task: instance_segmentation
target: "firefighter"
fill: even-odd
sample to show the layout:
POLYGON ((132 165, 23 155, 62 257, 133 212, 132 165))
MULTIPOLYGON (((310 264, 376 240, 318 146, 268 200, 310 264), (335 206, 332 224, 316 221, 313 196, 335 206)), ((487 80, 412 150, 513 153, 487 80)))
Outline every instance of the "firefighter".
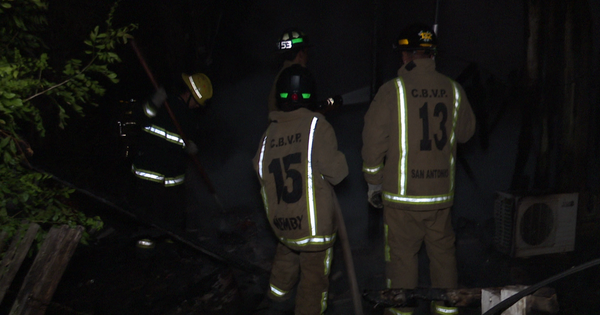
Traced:
MULTIPOLYGON (((456 150, 457 144, 467 142, 475 132, 475 117, 464 91, 458 83, 436 71, 435 62, 437 39, 432 29, 425 24, 413 24, 402 30, 396 45, 401 52, 403 64, 398 71, 398 77, 382 85, 371 104, 364 118, 362 157, 364 177, 368 185, 367 199, 375 208, 383 208, 385 236, 385 255, 387 288, 414 289, 418 284, 418 252, 424 242, 430 262, 429 268, 432 288, 457 288, 457 270, 455 254, 455 237, 451 223, 451 208, 454 199, 456 150)), ((458 309, 436 302, 431 304, 436 314, 457 314, 458 309)), ((413 308, 386 309, 386 314, 412 314, 413 308)))
POLYGON ((182 230, 186 228, 186 203, 184 183, 187 164, 187 155, 194 155, 198 152, 194 142, 190 140, 184 141, 179 129, 186 135, 192 132, 196 122, 190 110, 203 107, 212 96, 212 84, 208 77, 202 73, 190 75, 183 73, 180 80, 174 85, 173 93, 168 95, 163 88, 159 88, 153 96, 141 106, 136 108, 134 112, 135 117, 141 129, 137 153, 133 160, 131 169, 136 178, 134 201, 138 209, 138 215, 147 215, 150 222, 165 224, 169 227, 182 230), (164 106, 165 100, 169 106, 164 106))
POLYGON ((326 311, 329 283, 329 274, 337 228, 334 223, 335 201, 336 196, 332 186, 341 182, 349 173, 345 155, 337 149, 337 140, 332 126, 327 122, 322 114, 309 110, 315 99, 315 82, 308 69, 300 65, 292 65, 282 71, 276 83, 278 111, 271 112, 269 116, 271 122, 261 139, 253 164, 262 187, 261 192, 268 220, 279 241, 277 247, 272 267, 268 298, 277 301, 286 301, 290 296, 290 292, 297 284, 295 304, 295 314, 322 314, 326 311))
POLYGON ((276 94, 276 83, 282 71, 291 65, 298 64, 303 67, 307 67, 308 59, 308 50, 312 45, 307 35, 298 28, 292 27, 284 31, 277 42, 277 51, 283 60, 283 64, 281 69, 277 75, 274 82, 268 98, 268 108, 269 112, 278 110, 276 94))
MULTIPOLYGON (((276 83, 281 71, 292 65, 297 64, 307 68, 308 58, 308 50, 312 45, 307 35, 297 28, 289 28, 282 34, 277 42, 277 50, 283 60, 283 65, 275 80, 276 83)), ((323 114, 327 113, 343 105, 343 100, 341 95, 336 95, 323 100, 313 102, 310 109, 323 114)), ((278 110, 275 93, 276 87, 274 82, 268 98, 268 108, 269 112, 278 110)))

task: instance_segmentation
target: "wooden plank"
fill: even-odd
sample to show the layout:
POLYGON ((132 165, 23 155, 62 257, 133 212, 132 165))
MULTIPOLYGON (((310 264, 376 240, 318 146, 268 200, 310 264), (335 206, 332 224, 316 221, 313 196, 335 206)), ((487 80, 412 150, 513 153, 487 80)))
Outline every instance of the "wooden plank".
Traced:
POLYGON ((36 224, 31 224, 22 226, 20 231, 13 237, 13 240, 0 264, 0 302, 4 299, 6 293, 23 262, 33 242, 40 227, 36 224), (27 230, 23 238, 20 237, 27 228, 27 230))
POLYGON ((84 229, 80 225, 76 228, 70 228, 66 225, 59 227, 53 227, 49 232, 27 275, 10 312, 11 315, 43 315, 65 270, 67 265, 76 249, 84 229))

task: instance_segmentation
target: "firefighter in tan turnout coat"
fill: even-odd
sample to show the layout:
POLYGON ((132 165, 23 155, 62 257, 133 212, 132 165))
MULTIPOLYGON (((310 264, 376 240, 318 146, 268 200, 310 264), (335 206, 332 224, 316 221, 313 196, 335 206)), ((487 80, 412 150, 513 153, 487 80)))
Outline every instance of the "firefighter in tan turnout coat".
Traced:
MULTIPOLYGON (((364 176, 369 186, 368 197, 373 206, 384 209, 384 221, 386 276, 388 288, 414 289, 418 284, 418 251, 424 241, 430 262, 431 286, 437 288, 455 288, 457 284, 457 271, 455 253, 455 237, 451 223, 450 209, 453 204, 455 185, 456 144, 465 142, 471 138, 475 130, 475 117, 462 87, 457 82, 435 71, 436 36, 429 26, 415 23, 402 31, 396 46, 402 51, 404 65, 398 70, 398 77, 386 83, 379 89, 364 118, 363 143, 362 151, 364 176)), ((457 314, 457 309, 434 303, 432 307, 437 314, 457 314)), ((387 309, 385 314, 412 314, 412 308, 400 309, 387 309)))
POLYGON ((267 216, 273 230, 279 240, 271 271, 269 298, 276 301, 283 301, 289 298, 291 290, 297 285, 295 308, 295 314, 322 314, 326 311, 329 282, 329 274, 337 228, 334 221, 335 192, 332 185, 336 185, 348 175, 348 168, 345 155, 337 149, 337 141, 333 128, 325 119, 323 115, 307 109, 315 102, 314 81, 308 69, 299 65, 293 65, 282 71, 277 83, 277 101, 280 111, 272 111, 269 116, 271 122, 263 136, 253 163, 262 187, 261 192, 267 216))

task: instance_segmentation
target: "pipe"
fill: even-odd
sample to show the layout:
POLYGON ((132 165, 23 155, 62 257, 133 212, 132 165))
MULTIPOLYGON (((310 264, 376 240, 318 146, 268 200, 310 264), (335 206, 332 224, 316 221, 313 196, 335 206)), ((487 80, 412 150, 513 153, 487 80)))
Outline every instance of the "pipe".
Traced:
POLYGON ((438 36, 438 24, 439 8, 440 0, 438 0, 436 1, 435 18, 433 28, 433 30, 436 36, 438 36))

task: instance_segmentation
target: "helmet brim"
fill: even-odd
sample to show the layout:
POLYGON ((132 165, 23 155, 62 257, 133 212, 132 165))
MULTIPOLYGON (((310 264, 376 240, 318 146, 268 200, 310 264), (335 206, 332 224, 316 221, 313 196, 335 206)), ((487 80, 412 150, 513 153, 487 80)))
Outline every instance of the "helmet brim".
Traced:
POLYGON ((210 80, 206 75, 202 74, 195 74, 197 75, 201 75, 206 82, 209 86, 208 92, 206 90, 207 95, 203 95, 199 92, 199 88, 193 84, 192 79, 193 75, 189 75, 182 72, 182 78, 188 87, 190 92, 198 104, 204 106, 206 101, 212 97, 212 84, 210 80))

